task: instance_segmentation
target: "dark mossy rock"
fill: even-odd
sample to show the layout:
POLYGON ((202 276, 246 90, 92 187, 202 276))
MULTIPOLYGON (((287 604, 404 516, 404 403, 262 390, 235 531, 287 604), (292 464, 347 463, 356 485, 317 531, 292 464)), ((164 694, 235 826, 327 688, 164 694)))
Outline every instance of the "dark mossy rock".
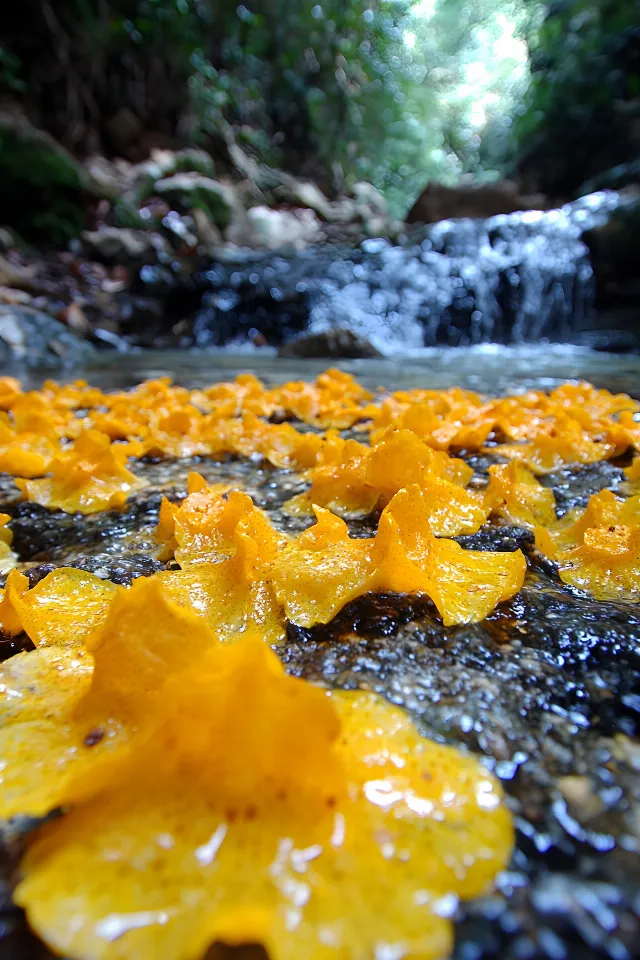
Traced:
POLYGON ((0 113, 0 206, 3 222, 15 230, 27 241, 42 245, 63 245, 79 234, 84 225, 87 202, 93 197, 104 195, 81 164, 49 134, 34 127, 21 115, 0 113))
POLYGON ((621 205, 609 215, 608 222, 585 233, 584 239, 589 248, 597 286, 598 305, 602 308, 636 308, 636 321, 640 322, 640 235, 640 186, 636 184, 625 188, 621 193, 621 205))
POLYGON ((200 209, 205 211, 216 225, 223 229, 229 225, 234 213, 240 209, 240 205, 237 193, 230 184, 215 180, 196 172, 189 171, 176 173, 169 177, 157 181, 154 185, 154 192, 186 211, 193 209, 200 209))

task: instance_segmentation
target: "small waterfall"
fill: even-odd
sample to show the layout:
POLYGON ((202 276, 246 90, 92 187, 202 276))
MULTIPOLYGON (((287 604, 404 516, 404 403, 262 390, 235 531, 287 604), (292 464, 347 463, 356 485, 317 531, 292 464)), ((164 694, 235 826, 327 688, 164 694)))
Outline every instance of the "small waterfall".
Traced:
POLYGON ((542 339, 564 342, 587 327, 593 312, 594 282, 587 249, 581 238, 584 231, 604 222, 619 203, 618 194, 602 191, 548 212, 531 211, 478 220, 455 220, 413 230, 398 245, 384 239, 367 239, 354 249, 325 243, 299 252, 260 253, 241 251, 231 259, 216 263, 195 279, 203 295, 193 328, 197 347, 230 344, 236 348, 259 334, 272 344, 280 344, 303 332, 317 333, 333 328, 348 329, 366 338, 383 354, 404 353, 430 346, 538 342, 542 339))

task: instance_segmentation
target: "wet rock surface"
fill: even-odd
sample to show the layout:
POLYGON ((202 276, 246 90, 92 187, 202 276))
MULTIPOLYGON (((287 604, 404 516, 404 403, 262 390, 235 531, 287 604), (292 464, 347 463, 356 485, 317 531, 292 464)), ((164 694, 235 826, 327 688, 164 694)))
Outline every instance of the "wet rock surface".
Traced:
MULTIPOLYGON (((510 867, 499 878, 495 893, 466 905, 450 904, 457 920, 455 960, 529 960, 625 960, 634 956, 639 935, 640 853, 640 611, 637 606, 597 602, 563 585, 548 562, 536 553, 530 532, 505 525, 489 525, 476 535, 459 539, 466 548, 525 551, 530 569, 524 589, 481 624, 444 628, 429 599, 396 595, 362 597, 347 606, 330 625, 307 630, 290 624, 280 654, 290 673, 335 687, 372 689, 407 709, 427 736, 475 751, 502 781, 517 827, 517 844, 510 867)), ((305 487, 298 475, 246 459, 139 462, 134 469, 149 482, 122 511, 81 518, 17 502, 6 482, 0 508, 14 514, 15 547, 23 561, 31 561, 30 578, 34 583, 57 565, 73 565, 123 584, 161 569, 152 535, 162 493, 177 501, 186 494, 186 474, 195 468, 211 482, 228 482, 247 491, 281 529, 292 533, 308 525, 309 519, 287 517, 282 503, 305 487)), ((560 472, 547 478, 564 509, 584 502, 589 493, 619 484, 621 470, 605 464, 560 472)), ((21 916, 5 901, 0 949, 16 950, 10 957, 39 958, 49 956, 26 932, 21 916)), ((18 638, 0 645, 3 659, 29 647, 28 641, 18 638)), ((372 536, 376 520, 351 522, 352 536, 372 536)))

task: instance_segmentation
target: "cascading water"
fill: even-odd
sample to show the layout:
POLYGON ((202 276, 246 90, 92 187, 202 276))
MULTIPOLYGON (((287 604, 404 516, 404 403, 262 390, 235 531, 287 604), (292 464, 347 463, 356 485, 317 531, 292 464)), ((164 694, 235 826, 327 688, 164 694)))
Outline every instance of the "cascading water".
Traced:
POLYGON ((600 192, 547 212, 532 211, 494 217, 488 220, 453 220, 414 230, 398 245, 383 239, 367 239, 355 248, 324 244, 298 252, 259 254, 244 251, 216 263, 195 279, 203 296, 193 329, 196 346, 230 345, 235 349, 259 335, 276 346, 303 332, 317 333, 332 329, 348 329, 367 338, 382 354, 404 353, 439 344, 516 343, 546 339, 563 342, 588 326, 594 298, 593 274, 582 233, 605 222, 621 201, 614 192, 600 192))

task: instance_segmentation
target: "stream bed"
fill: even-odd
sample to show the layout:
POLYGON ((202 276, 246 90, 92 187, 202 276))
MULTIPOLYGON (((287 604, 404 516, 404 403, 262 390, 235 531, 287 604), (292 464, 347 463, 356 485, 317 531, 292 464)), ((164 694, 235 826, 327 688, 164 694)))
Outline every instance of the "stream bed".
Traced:
MULTIPOLYGON (((478 625, 444 628, 430 600, 399 595, 365 596, 348 605, 330 625, 309 630, 289 625, 286 642, 278 651, 290 673, 335 687, 372 689, 407 708, 426 735, 476 752, 503 783, 515 819, 517 843, 510 867, 499 876, 496 891, 467 905, 450 904, 456 923, 455 960, 632 960, 640 934, 640 612, 637 605, 597 602, 566 587, 533 548, 529 531, 493 524, 460 543, 484 550, 524 550, 530 571, 522 591, 478 625)), ((211 482, 230 482, 247 491, 283 531, 300 525, 282 510, 283 501, 302 488, 299 476, 258 461, 230 458, 221 462, 203 459, 139 463, 134 467, 150 484, 131 498, 124 512, 78 518, 19 501, 10 481, 2 484, 0 508, 14 515, 15 546, 22 560, 33 561, 33 582, 57 566, 74 565, 122 584, 162 567, 151 555, 161 494, 178 500, 185 495, 187 471, 197 469, 211 482)), ((537 387, 548 389, 565 379, 588 379, 596 385, 640 396, 640 358, 545 344, 513 347, 487 345, 455 350, 434 348, 414 358, 337 362, 369 387, 406 388, 464 386, 495 394, 537 387)), ((104 389, 123 389, 146 377, 169 376, 189 387, 202 386, 249 370, 269 382, 315 377, 327 363, 223 352, 147 351, 103 359, 80 373, 104 389)), ((546 478, 562 509, 585 504, 589 495, 603 488, 618 489, 625 478, 618 466, 604 463, 559 471, 546 478)), ((6 899, 0 918, 0 957, 15 960, 44 960, 50 955, 29 934, 20 915, 6 899)), ((371 536, 376 524, 354 523, 352 535, 371 536)), ((20 642, 4 643, 4 658, 20 650, 20 642)), ((38 386, 42 378, 32 373, 30 386, 38 386)))

